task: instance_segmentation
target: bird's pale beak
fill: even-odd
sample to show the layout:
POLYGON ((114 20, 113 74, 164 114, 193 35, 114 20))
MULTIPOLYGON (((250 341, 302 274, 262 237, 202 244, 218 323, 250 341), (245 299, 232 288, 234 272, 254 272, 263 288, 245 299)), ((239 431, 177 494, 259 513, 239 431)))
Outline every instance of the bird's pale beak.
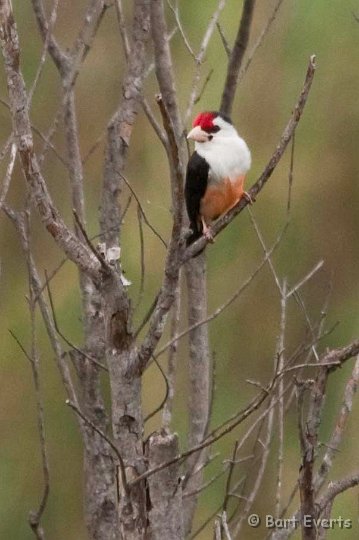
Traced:
POLYGON ((187 139, 191 139, 197 142, 206 142, 209 140, 208 133, 203 130, 202 130, 200 126, 196 126, 188 133, 187 138, 187 139))

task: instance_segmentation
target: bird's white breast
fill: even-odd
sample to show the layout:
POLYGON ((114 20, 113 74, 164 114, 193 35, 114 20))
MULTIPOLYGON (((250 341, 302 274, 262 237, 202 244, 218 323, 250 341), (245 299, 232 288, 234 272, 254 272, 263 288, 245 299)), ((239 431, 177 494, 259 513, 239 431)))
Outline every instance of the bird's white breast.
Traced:
POLYGON ((246 142, 236 134, 230 137, 226 136, 216 136, 210 141, 202 143, 196 143, 196 150, 198 154, 206 160, 210 167, 209 174, 209 179, 210 183, 216 183, 221 181, 225 178, 235 181, 240 176, 246 174, 250 167, 251 163, 251 155, 246 142))

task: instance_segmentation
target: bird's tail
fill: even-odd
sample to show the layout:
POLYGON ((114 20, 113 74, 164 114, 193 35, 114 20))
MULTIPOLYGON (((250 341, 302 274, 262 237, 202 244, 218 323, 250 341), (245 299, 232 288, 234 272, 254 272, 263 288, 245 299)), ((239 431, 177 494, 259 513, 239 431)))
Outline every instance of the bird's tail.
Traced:
POLYGON ((187 247, 191 245, 193 243, 202 236, 200 231, 192 231, 190 235, 187 237, 186 242, 187 247))
POLYGON ((202 236, 202 224, 200 224, 196 222, 191 222, 190 225, 190 233, 186 240, 186 243, 187 247, 193 243, 202 236))

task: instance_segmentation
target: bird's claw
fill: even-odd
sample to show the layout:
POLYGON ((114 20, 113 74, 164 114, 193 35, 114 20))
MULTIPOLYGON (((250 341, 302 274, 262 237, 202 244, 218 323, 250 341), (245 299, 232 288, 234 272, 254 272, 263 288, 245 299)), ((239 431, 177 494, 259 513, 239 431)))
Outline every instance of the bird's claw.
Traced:
POLYGON ((204 228, 203 234, 207 241, 211 243, 214 243, 214 237, 212 232, 210 228, 208 226, 205 230, 204 228))
POLYGON ((255 198, 251 196, 249 192, 244 191, 243 194, 243 196, 248 203, 252 205, 255 202, 255 198))

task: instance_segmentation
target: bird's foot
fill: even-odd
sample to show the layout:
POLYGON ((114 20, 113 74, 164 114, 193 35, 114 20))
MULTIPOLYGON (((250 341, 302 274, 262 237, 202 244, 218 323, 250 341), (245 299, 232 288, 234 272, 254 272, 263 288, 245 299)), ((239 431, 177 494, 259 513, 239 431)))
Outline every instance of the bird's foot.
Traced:
POLYGON ((244 191, 242 196, 243 196, 248 203, 252 205, 255 201, 255 198, 251 196, 249 192, 244 191))
POLYGON ((203 234, 207 241, 211 243, 213 243, 215 242, 214 237, 212 231, 210 227, 207 226, 203 228, 203 234))

